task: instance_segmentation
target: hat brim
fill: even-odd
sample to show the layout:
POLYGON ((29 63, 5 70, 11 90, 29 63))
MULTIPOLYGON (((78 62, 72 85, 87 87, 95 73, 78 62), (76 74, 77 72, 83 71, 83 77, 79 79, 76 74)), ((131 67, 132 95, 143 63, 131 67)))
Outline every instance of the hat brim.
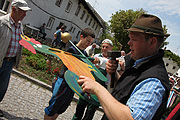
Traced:
POLYGON ((135 28, 130 28, 125 30, 128 30, 126 31, 135 32, 140 32, 144 33, 144 30, 139 29, 135 28))
MULTIPOLYGON (((157 34, 159 33, 147 32, 143 32, 145 31, 137 28, 130 28, 125 30, 132 32, 137 32, 149 34, 161 36, 163 35, 157 34)), ((166 38, 170 36, 170 34, 164 34, 163 36, 166 38)))
POLYGON ((20 7, 18 8, 24 11, 32 11, 32 9, 28 7, 20 7))

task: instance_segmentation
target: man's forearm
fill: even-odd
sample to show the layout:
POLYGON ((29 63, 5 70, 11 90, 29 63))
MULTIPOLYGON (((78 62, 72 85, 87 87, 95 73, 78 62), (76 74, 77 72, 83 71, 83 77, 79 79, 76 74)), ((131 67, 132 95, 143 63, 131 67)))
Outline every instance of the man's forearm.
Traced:
POLYGON ((131 115, 130 110, 128 106, 122 104, 113 97, 103 86, 99 85, 98 86, 96 90, 95 89, 95 94, 96 94, 102 106, 107 117, 111 120, 123 120, 127 119, 129 120, 133 120, 132 116, 131 115))

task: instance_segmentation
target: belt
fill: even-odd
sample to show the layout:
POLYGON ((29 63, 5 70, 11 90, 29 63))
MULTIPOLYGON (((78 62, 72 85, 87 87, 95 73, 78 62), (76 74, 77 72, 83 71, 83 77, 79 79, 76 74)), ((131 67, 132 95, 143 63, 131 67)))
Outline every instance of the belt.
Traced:
POLYGON ((16 57, 5 57, 4 60, 9 61, 15 61, 16 59, 16 57))

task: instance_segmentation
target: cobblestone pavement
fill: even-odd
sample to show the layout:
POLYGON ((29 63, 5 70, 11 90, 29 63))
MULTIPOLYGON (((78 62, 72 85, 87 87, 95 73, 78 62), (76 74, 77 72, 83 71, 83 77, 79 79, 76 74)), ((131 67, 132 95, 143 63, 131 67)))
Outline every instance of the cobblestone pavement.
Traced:
MULTIPOLYGON (((5 115, 5 116, 0 118, 0 120, 43 120, 44 112, 44 108, 48 105, 48 101, 50 100, 51 95, 51 91, 48 90, 27 80, 12 74, 11 77, 8 89, 5 96, 3 100, 0 104, 0 109, 2 110, 5 115)), ((65 113, 64 113, 58 117, 58 120, 71 120, 73 115, 75 111, 76 106, 76 102, 74 101, 72 101, 70 106, 68 108, 65 113)), ((93 120, 100 120, 103 113, 102 112, 97 110, 96 112, 93 120)))

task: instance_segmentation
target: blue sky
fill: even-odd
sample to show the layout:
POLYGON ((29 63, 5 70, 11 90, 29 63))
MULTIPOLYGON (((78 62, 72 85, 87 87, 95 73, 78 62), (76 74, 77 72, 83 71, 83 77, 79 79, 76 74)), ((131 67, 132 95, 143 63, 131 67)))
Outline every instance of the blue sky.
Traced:
POLYGON ((162 24, 167 26, 168 30, 168 33, 172 34, 171 35, 166 41, 170 43, 169 44, 167 47, 169 49, 180 56, 180 4, 179 0, 85 0, 88 2, 94 7, 99 14, 106 22, 111 19, 112 14, 120 10, 126 10, 131 9, 136 10, 142 8, 150 14, 153 14, 158 16, 162 20, 162 24))

